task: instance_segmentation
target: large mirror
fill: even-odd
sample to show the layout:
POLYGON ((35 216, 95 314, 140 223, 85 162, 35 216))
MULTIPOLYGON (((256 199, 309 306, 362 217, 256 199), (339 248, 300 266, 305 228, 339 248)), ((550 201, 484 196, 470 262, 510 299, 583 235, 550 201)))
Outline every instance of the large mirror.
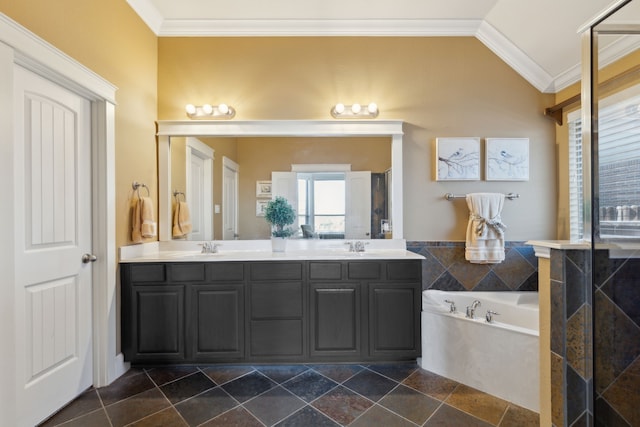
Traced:
POLYGON ((159 218, 160 240, 183 239, 174 229, 176 203, 187 201, 194 230, 185 237, 191 240, 269 239, 270 231, 260 211, 273 194, 283 195, 291 200, 299 214, 295 227, 302 238, 301 223, 314 224, 318 230, 305 236, 320 238, 402 238, 402 121, 224 121, 160 121, 158 125, 159 192, 160 213, 159 218), (313 183, 320 189, 328 184, 325 178, 332 177, 333 182, 340 173, 346 177, 345 208, 353 219, 355 211, 362 215, 364 205, 368 216, 366 230, 359 234, 352 220, 347 219, 343 232, 334 226, 341 218, 331 209, 333 226, 328 226, 324 207, 314 205, 303 190, 313 183), (289 177, 294 187, 282 184, 282 176, 289 177), (280 178, 272 183, 274 175, 280 178))

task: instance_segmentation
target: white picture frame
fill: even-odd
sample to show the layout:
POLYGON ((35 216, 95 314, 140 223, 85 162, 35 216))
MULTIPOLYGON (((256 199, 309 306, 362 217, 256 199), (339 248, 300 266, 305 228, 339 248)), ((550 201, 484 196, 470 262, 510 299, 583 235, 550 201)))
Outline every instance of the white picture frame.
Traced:
POLYGON ((271 198, 272 194, 272 181, 262 181, 258 180, 260 181, 256 181, 256 197, 267 198, 271 198))
POLYGON ((485 179, 488 181, 529 181, 529 138, 486 138, 485 163, 485 179))
POLYGON ((444 138, 436 138, 436 181, 475 181, 480 180, 480 137, 446 137, 444 138))
POLYGON ((256 216, 259 217, 264 217, 266 208, 267 205, 270 200, 256 200, 256 216))

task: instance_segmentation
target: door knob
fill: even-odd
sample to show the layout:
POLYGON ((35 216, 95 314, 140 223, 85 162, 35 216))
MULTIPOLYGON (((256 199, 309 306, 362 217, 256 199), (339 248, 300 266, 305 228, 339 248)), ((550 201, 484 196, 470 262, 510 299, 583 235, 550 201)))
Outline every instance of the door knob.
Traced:
POLYGON ((86 252, 83 256, 82 254, 82 262, 85 263, 94 262, 98 259, 97 258, 95 255, 87 253, 86 252))

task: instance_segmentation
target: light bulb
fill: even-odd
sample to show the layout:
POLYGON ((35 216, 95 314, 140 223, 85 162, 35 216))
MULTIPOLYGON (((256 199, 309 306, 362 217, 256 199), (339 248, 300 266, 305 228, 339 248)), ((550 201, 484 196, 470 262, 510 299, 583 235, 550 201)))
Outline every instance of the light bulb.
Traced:
POLYGON ((196 112, 196 107, 192 104, 187 104, 185 107, 186 113, 189 115, 194 115, 196 112))
POLYGON ((345 108, 344 104, 340 103, 339 103, 335 105, 334 109, 337 114, 341 114, 344 112, 345 108))
POLYGON ((202 107, 202 111, 207 115, 211 115, 213 112, 213 107, 209 104, 204 104, 202 107))
POLYGON ((229 111, 229 107, 226 104, 222 103, 218 105, 218 110, 222 115, 226 115, 229 111))
POLYGON ((369 103, 367 108, 369 113, 371 114, 375 114, 377 112, 378 108, 377 104, 373 102, 369 103))
POLYGON ((359 114, 361 110, 361 105, 357 103, 356 103, 351 106, 352 113, 353 112, 355 114, 359 114))

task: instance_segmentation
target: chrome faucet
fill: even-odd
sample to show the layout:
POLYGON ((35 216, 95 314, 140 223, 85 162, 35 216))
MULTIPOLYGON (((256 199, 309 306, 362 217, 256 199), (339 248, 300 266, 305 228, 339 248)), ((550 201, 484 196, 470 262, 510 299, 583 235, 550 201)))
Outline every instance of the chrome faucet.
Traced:
POLYGON ((215 242, 204 242, 202 245, 202 249, 201 253, 218 253, 220 244, 219 244, 215 242))
POLYGON ((485 316, 487 324, 488 323, 492 323, 493 319, 493 315, 498 315, 500 314, 496 312, 491 310, 489 310, 486 312, 486 316, 485 316))
POLYGON ((466 309, 466 317, 469 318, 473 319, 474 317, 475 311, 477 308, 477 307, 481 305, 481 302, 478 300, 474 300, 471 306, 467 306, 466 309))
POLYGON ((359 252, 357 253, 365 252, 365 245, 369 244, 361 241, 360 241, 349 241, 344 244, 349 246, 348 252, 352 252, 359 252))
POLYGON ((450 304, 449 310, 450 308, 450 313, 455 313, 456 311, 456 309, 455 302, 451 300, 445 299, 444 302, 450 304))

